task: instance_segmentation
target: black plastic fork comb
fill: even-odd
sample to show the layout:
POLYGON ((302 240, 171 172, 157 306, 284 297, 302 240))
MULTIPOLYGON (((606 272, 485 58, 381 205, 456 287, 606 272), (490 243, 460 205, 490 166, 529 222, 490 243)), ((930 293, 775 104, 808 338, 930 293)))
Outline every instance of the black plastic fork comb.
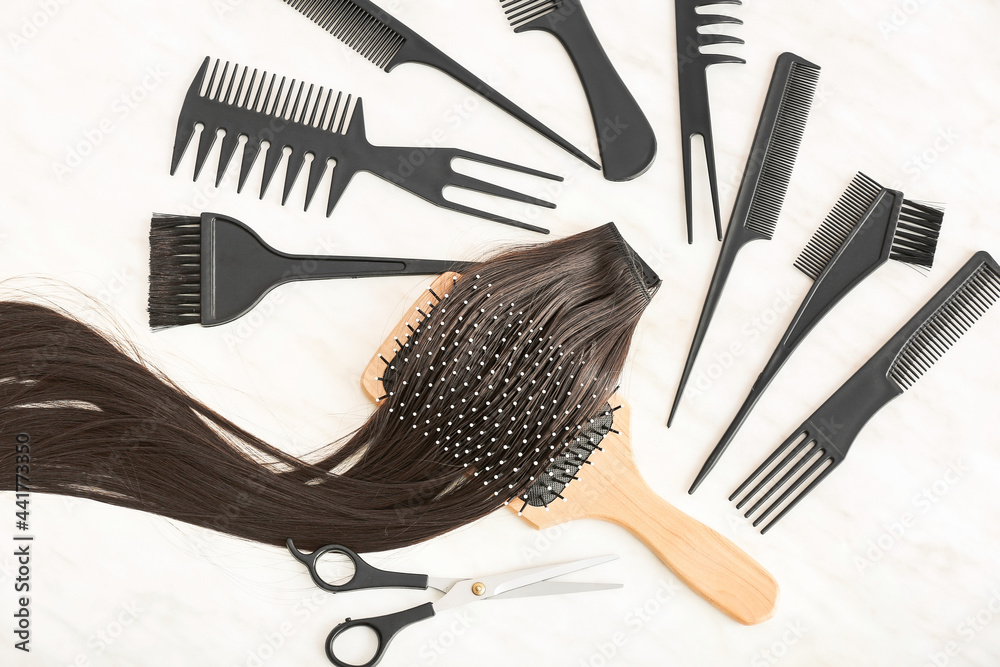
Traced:
POLYGON ((697 135, 703 137, 718 240, 722 240, 722 231, 714 146, 706 70, 708 66, 718 64, 745 64, 745 59, 723 54, 702 52, 703 47, 725 44, 743 44, 744 40, 733 36, 700 32, 700 28, 723 24, 743 24, 740 19, 719 14, 699 13, 697 8, 715 5, 742 5, 741 0, 675 0, 678 71, 683 168, 685 190, 688 243, 693 242, 692 161, 692 138, 697 135))
POLYGON ((367 140, 361 98, 351 106, 351 96, 265 72, 216 62, 209 77, 210 58, 206 58, 188 91, 178 122, 171 167, 174 174, 200 123, 203 127, 197 151, 194 179, 199 177, 221 129, 224 133, 216 181, 218 187, 240 145, 240 137, 246 137, 237 189, 241 192, 261 151, 265 153, 261 197, 265 194, 283 159, 285 148, 290 149, 282 197, 284 205, 310 154, 311 158, 304 207, 309 206, 330 165, 334 161, 327 210, 329 216, 356 172, 366 171, 443 208, 535 232, 548 233, 547 229, 446 200, 442 191, 450 186, 553 209, 556 205, 455 171, 451 163, 459 158, 561 182, 562 177, 463 150, 444 148, 375 146, 367 140))

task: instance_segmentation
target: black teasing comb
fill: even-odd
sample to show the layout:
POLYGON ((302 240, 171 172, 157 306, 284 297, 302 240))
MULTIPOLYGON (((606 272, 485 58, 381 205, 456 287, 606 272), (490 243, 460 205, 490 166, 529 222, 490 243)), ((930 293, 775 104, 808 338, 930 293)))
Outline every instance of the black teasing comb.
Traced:
POLYGON ((723 24, 743 24, 740 19, 724 15, 699 13, 698 8, 716 5, 742 5, 741 0, 675 0, 677 51, 682 149, 688 242, 693 243, 692 162, 692 138, 700 134, 704 143, 717 235, 721 241, 722 232, 712 123, 706 69, 715 64, 745 64, 745 59, 723 54, 702 52, 702 48, 725 44, 743 44, 745 40, 729 35, 701 32, 701 28, 723 24))
POLYGON ((203 127, 198 147, 194 178, 198 178, 221 129, 224 133, 216 180, 218 187, 240 144, 240 137, 246 137, 237 190, 242 191, 257 158, 266 144, 261 197, 265 194, 284 156, 284 149, 290 149, 281 203, 285 203, 309 155, 312 155, 304 207, 309 206, 330 164, 334 160, 327 211, 329 217, 356 172, 367 171, 440 207, 535 232, 548 233, 546 229, 446 200, 442 191, 451 186, 552 209, 555 205, 454 171, 451 163, 459 158, 561 182, 558 176, 459 149, 373 146, 367 139, 361 98, 352 105, 350 96, 328 89, 237 66, 216 62, 209 75, 210 58, 206 58, 188 91, 178 122, 170 173, 174 174, 200 123, 203 127))
POLYGON ((743 494, 764 472, 770 470, 736 505, 741 508, 762 493, 745 514, 747 518, 760 511, 752 525, 759 526, 779 508, 784 507, 760 532, 765 533, 842 462, 860 431, 882 407, 911 387, 1000 297, 1000 266, 987 252, 979 252, 891 339, 756 470, 730 497, 731 501, 743 494))
POLYGON ((516 105, 411 29, 368 0, 283 0, 297 10, 387 73, 402 63, 416 63, 430 66, 447 74, 474 92, 480 95, 595 169, 601 169, 599 164, 516 105))
POLYGON ((599 145, 605 179, 612 181, 628 181, 640 176, 651 166, 656 154, 656 140, 650 123, 606 54, 579 0, 500 0, 508 20, 515 33, 536 30, 550 33, 556 37, 564 47, 572 60, 585 91, 592 114, 599 145))
POLYGON ((804 132, 820 72, 819 67, 791 53, 784 53, 778 58, 750 154, 720 254, 675 397, 668 421, 671 425, 699 351, 739 251, 747 244, 756 240, 772 240, 804 132))
POLYGON ((944 216, 942 209, 904 199, 902 192, 886 189, 865 175, 859 173, 796 261, 795 266, 815 282, 733 421, 702 467, 689 492, 693 493, 717 463, 768 386, 797 347, 808 334, 849 292, 890 259, 929 269, 932 265, 944 216))
POLYGON ((204 213, 199 217, 155 214, 151 220, 150 235, 150 281, 148 309, 150 328, 157 329, 193 324, 212 326, 234 321, 248 312, 269 292, 277 286, 293 281, 407 275, 434 275, 450 271, 464 271, 470 263, 419 259, 291 255, 276 250, 267 244, 250 228, 237 220, 219 214, 204 213))

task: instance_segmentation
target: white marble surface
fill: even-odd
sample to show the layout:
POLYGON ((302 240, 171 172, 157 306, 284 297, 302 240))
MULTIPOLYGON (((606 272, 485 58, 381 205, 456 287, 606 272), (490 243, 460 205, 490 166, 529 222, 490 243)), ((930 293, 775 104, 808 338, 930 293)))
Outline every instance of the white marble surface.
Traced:
MULTIPOLYGON (((996 435, 998 315, 992 312, 913 389, 882 412, 865 430, 845 464, 767 537, 757 535, 725 500, 730 490, 924 302, 977 248, 1000 252, 995 195, 1000 136, 995 33, 1000 7, 986 0, 771 1, 736 8, 747 65, 715 67, 710 74, 724 212, 730 208, 776 55, 790 49, 824 66, 821 87, 775 241, 746 249, 694 375, 717 376, 700 396, 690 391, 673 430, 665 429, 667 411, 717 252, 700 165, 696 245, 684 244, 672 3, 588 1, 587 9, 607 49, 659 133, 660 155, 651 170, 636 182, 614 185, 433 70, 409 65, 386 76, 277 0, 74 1, 11 0, 0 22, 0 147, 0 276, 69 301, 82 318, 117 319, 153 360, 190 391, 251 430, 301 454, 359 425, 370 410, 357 378, 369 354, 421 286, 420 278, 333 282, 285 287, 249 318, 215 329, 188 328, 152 335, 144 327, 149 212, 223 211, 250 223, 271 243, 287 251, 471 258, 499 243, 537 241, 536 236, 436 209, 369 176, 356 179, 330 221, 319 211, 279 206, 277 188, 262 202, 204 178, 192 185, 193 155, 187 155, 177 178, 166 173, 182 96, 204 55, 236 60, 365 96, 370 137, 377 143, 417 143, 441 130, 443 142, 564 174, 567 183, 553 189, 534 179, 503 180, 556 200, 558 210, 529 212, 560 236, 614 219, 661 274, 665 284, 640 326, 623 389, 635 407, 634 441, 641 470, 657 493, 735 540, 774 573, 783 588, 776 618, 750 629, 732 622, 686 589, 637 540, 608 523, 579 522, 539 535, 506 511, 430 543, 372 559, 384 567, 444 575, 478 574, 614 551, 623 558, 587 576, 626 583, 622 592, 529 602, 499 602, 440 616, 399 636, 383 664, 390 666, 543 664, 570 667, 613 665, 997 665, 1000 657, 1000 539, 1000 454, 996 435), (722 464, 695 497, 684 491, 772 349, 808 284, 791 262, 857 169, 920 199, 948 202, 948 215, 936 268, 927 279, 900 265, 886 266, 813 334, 763 400, 722 464), (56 168, 75 146, 95 145, 67 174, 56 168), (68 285, 103 301, 103 313, 74 296, 68 285), (735 341, 745 350, 731 361, 721 355, 735 341), (457 123, 454 108, 465 103, 473 108, 457 123)), ((13 498, 0 496, 1 663, 5 665, 324 665, 321 640, 343 617, 383 613, 429 599, 425 593, 390 591, 335 597, 319 592, 286 553, 97 503, 36 496, 32 653, 11 649, 13 498)), ((595 156, 588 108, 567 58, 550 35, 511 33, 495 0, 461 2, 392 0, 392 12, 595 156)), ((523 206, 497 209, 525 216, 523 206)))

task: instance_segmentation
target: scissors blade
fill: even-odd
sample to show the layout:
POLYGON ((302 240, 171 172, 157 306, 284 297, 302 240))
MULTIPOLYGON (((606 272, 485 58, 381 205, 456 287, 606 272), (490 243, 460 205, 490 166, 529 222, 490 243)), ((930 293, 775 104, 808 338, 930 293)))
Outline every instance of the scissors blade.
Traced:
POLYGON ((618 589, 622 588, 623 584, 570 582, 561 582, 543 581, 535 584, 526 586, 493 596, 491 599, 511 599, 540 596, 557 595, 618 589))
POLYGON ((526 569, 489 577, 482 580, 488 590, 483 597, 490 598, 533 584, 574 572, 596 566, 617 559, 617 555, 602 556, 549 566, 544 566, 526 569))

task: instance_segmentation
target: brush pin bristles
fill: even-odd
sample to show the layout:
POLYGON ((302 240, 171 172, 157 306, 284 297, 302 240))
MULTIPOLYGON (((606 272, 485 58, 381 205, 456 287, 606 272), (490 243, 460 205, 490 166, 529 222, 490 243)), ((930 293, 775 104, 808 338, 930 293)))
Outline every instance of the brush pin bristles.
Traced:
POLYGON ((783 204, 807 122, 820 74, 818 67, 800 62, 792 62, 770 138, 760 169, 759 180, 745 224, 746 228, 770 240, 773 236, 783 204))
POLYGON ((982 315, 1000 299, 1000 276, 990 264, 983 264, 966 282, 930 319, 926 321, 897 356, 888 374, 890 379, 902 390, 910 388, 953 344, 959 340, 982 315))
POLYGON ((351 0, 283 0, 288 4, 342 41, 351 48, 374 64, 383 69, 387 68, 407 39, 387 25, 382 20, 351 0))
POLYGON ((514 30, 536 19, 554 12, 563 4, 563 0, 500 0, 508 21, 514 30))
POLYGON ((818 279, 820 275, 875 201, 883 191, 883 187, 860 171, 853 180, 795 262, 794 266, 814 281, 818 279))
POLYGON ((944 215, 943 209, 930 205, 904 200, 894 237, 890 255, 891 259, 915 266, 928 268, 932 268, 944 215))
POLYGON ((150 326, 157 329, 200 323, 201 319, 201 217, 153 214, 150 229, 150 264, 148 310, 150 326))

